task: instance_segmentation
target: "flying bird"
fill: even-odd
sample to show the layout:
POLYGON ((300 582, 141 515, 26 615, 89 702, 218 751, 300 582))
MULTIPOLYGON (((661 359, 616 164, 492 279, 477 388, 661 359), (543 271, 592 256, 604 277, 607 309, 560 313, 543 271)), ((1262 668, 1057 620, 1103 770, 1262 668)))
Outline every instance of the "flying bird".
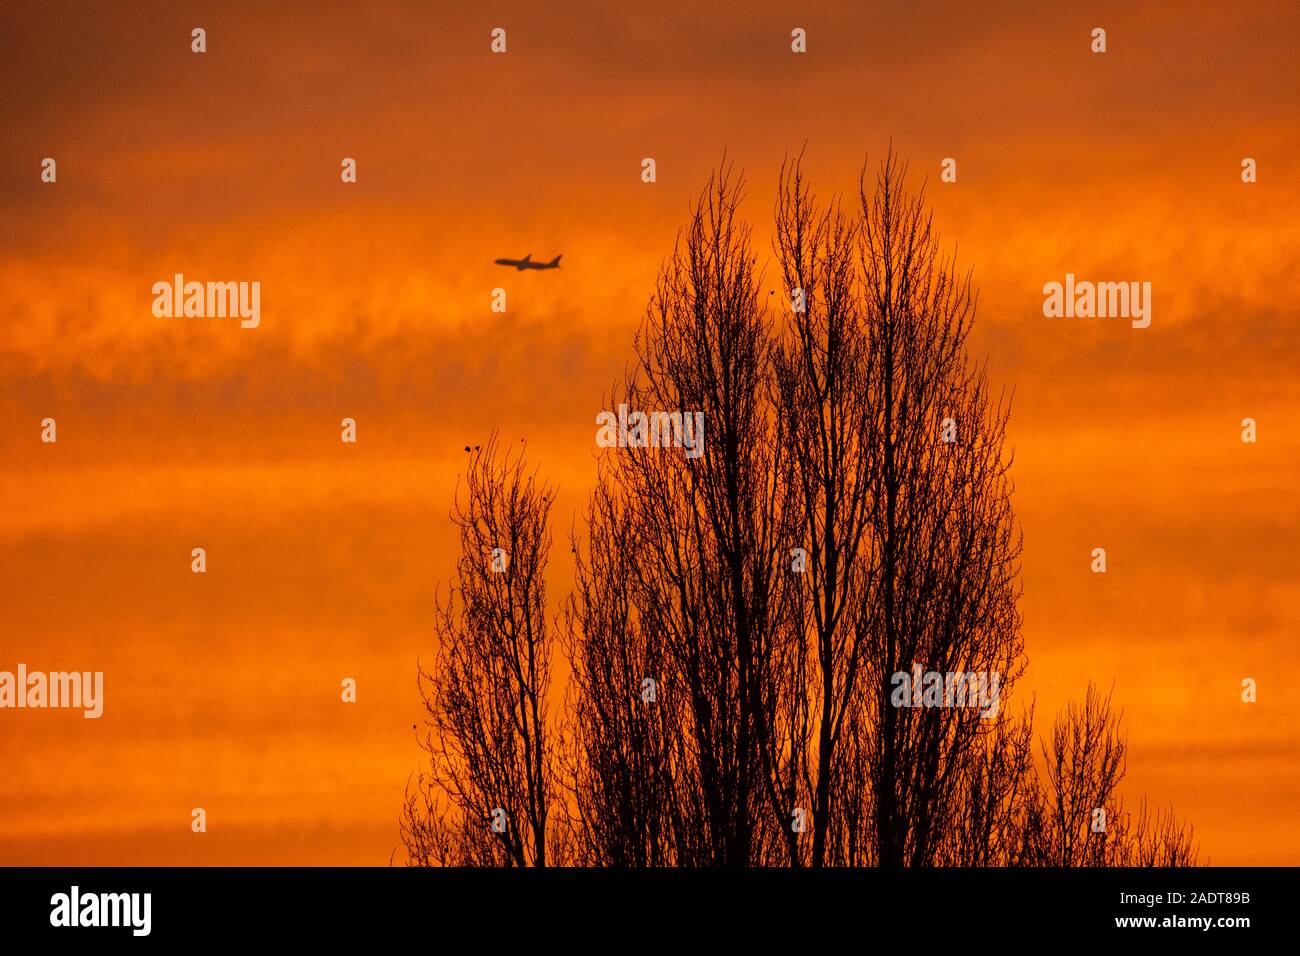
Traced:
POLYGON ((512 267, 518 271, 522 271, 530 269, 537 270, 555 269, 560 267, 561 254, 549 262, 532 262, 530 253, 521 260, 502 258, 494 260, 495 264, 512 267))

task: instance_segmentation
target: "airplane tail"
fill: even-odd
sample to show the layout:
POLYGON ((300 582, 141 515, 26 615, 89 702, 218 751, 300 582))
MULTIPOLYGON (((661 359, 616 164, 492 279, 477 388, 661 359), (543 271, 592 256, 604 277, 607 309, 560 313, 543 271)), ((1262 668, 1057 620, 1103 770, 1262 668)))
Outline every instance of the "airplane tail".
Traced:
POLYGON ((557 268, 559 267, 562 256, 558 254, 549 264, 550 267, 557 268))

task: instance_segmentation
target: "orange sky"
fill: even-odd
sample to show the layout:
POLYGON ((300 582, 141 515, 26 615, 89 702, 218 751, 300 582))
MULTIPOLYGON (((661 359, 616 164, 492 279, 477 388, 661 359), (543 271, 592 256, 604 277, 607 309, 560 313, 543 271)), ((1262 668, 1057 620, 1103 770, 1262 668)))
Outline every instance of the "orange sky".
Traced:
MULTIPOLYGON (((0 863, 388 863, 402 788, 419 763, 415 658, 430 652, 433 599, 456 557, 447 513, 465 445, 498 426, 561 484, 556 534, 566 533, 594 474, 594 413, 627 361, 651 284, 691 198, 724 151, 749 174, 749 211, 764 249, 780 156, 807 143, 806 165, 822 195, 853 189, 858 167, 892 142, 930 182, 937 222, 982 288, 974 347, 989 354, 992 379, 1014 385, 1015 505, 1024 529, 1025 642, 1031 665, 1017 695, 1037 694, 1041 727, 1091 680, 1114 688, 1130 734, 1128 796, 1176 806, 1216 864, 1300 864, 1300 670, 1294 653, 1300 615, 1297 399, 1300 97, 1294 65, 1300 30, 1295 4, 969 4, 748 5, 728 15, 691 2, 627 10, 559 4, 478 5, 312 4, 310 13, 257 3, 134 5, 11 3, 0 17, 0 71, 6 142, 0 172, 0 668, 104 670, 106 715, 96 722, 69 711, 0 711, 0 863), (153 318, 151 284, 174 275, 262 282, 262 325, 153 318), (1153 325, 1043 318, 1041 285, 1064 276, 1152 282, 1153 325), (564 253, 560 272, 514 275, 491 260, 564 253), (489 30, 507 28, 508 54, 489 54, 489 30), (339 183, 341 157, 358 159, 359 183, 339 183), (958 183, 937 182, 942 157, 958 159, 958 183), (338 441, 343 416, 359 421, 358 445, 338 441), (1090 574, 1089 552, 1106 546, 1110 572, 1090 574), (1109 53, 1089 53, 1092 27, 1108 29, 1109 53), (808 54, 788 52, 792 27, 808 30, 808 54), (492 287, 509 290, 508 314, 489 312, 492 287), (1259 183, 1240 183, 1241 157, 1258 160, 1259 183), (207 548, 209 573, 191 574, 190 549, 207 548), (1244 416, 1259 421, 1258 445, 1239 442, 1244 416), (344 676, 358 679, 359 703, 339 703, 344 676), (58 159, 58 184, 39 183, 44 156, 58 159), (58 445, 39 442, 44 417, 58 419, 58 445), (1259 680, 1258 704, 1239 701, 1244 676, 1259 680), (208 30, 208 53, 190 53, 192 27, 208 30), (194 806, 207 808, 209 832, 190 833, 194 806), (658 183, 639 181, 643 156, 657 159, 658 183)), ((567 548, 556 547, 552 598, 568 590, 567 548)))

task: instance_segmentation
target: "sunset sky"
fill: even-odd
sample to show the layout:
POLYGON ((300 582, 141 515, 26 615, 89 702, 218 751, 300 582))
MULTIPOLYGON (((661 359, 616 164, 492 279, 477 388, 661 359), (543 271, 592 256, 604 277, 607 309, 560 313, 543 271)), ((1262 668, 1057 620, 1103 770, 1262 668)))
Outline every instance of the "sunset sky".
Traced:
MULTIPOLYGON (((465 452, 496 427, 559 484, 556 541, 576 522, 595 471, 595 414, 633 355, 633 335, 689 203, 724 155, 745 171, 757 245, 769 261, 772 200, 781 157, 806 145, 805 166, 821 196, 853 192, 864 160, 873 167, 891 141, 927 186, 937 224, 981 290, 972 350, 988 357, 991 380, 1013 387, 1014 504, 1025 538, 1022 611, 1029 668, 1011 706, 1036 696, 1039 731, 1092 681, 1113 690, 1130 736, 1125 798, 1175 806, 1213 864, 1300 864, 1300 427, 1300 217, 1300 13, 1294 3, 745 3, 728 15, 701 3, 605 4, 86 4, 8 3, 0 17, 0 221, 0 670, 103 670, 107 703, 100 721, 67 710, 0 710, 0 864, 387 864, 398 845, 397 815, 407 777, 419 770, 417 658, 432 656, 433 608, 457 557, 449 511, 465 452), (1152 324, 1044 318, 1042 286, 1070 272, 1082 279, 1152 282, 1152 324), (151 286, 178 273, 197 280, 260 280, 262 321, 154 318, 151 286), (491 261, 564 255, 560 271, 514 274, 491 261), (358 680, 358 704, 340 703, 342 678, 358 680), (1090 573, 1092 548, 1107 548, 1109 572, 1090 573), (958 160, 958 182, 938 182, 943 157, 958 160), (508 53, 491 54, 489 31, 507 29, 508 53), (208 573, 190 573, 193 547, 207 548, 208 573), (358 444, 340 442, 342 418, 357 419, 358 444), (340 183, 342 158, 357 159, 358 183, 340 183), (207 809, 208 833, 191 833, 191 808, 207 809), (808 53, 790 52, 792 28, 807 29, 808 53), (1092 28, 1107 29, 1108 53, 1090 52, 1092 28), (42 158, 57 159, 58 183, 40 182, 42 158), (43 418, 57 419, 58 444, 40 442, 43 418), (507 288, 508 313, 489 311, 495 286, 507 288), (1241 702, 1242 678, 1258 680, 1258 703, 1241 702), (192 28, 207 29, 207 53, 190 52, 192 28), (1258 421, 1258 443, 1240 441, 1242 418, 1258 421), (1258 183, 1241 182, 1242 158, 1258 161, 1258 183), (641 182, 642 157, 657 160, 657 183, 641 182)), ((553 609, 570 589, 569 548, 557 544, 548 583, 553 609)))

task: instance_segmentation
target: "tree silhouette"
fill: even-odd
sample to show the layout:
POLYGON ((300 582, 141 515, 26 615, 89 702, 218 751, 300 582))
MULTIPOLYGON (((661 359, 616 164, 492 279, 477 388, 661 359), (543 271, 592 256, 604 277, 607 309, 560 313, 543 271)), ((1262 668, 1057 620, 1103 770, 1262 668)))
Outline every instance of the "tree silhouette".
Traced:
MULTIPOLYGON (((874 545, 868 532, 879 441, 870 406, 862 400, 871 386, 874 356, 870 348, 856 262, 858 222, 835 203, 821 209, 804 179, 800 160, 781 168, 775 212, 774 246, 784 285, 790 297, 790 321, 772 363, 776 402, 781 421, 780 435, 788 466, 781 474, 791 556, 782 574, 791 589, 793 618, 778 673, 773 726, 779 733, 773 752, 774 784, 782 807, 810 807, 812 844, 802 853, 793 830, 787 830, 787 847, 791 862, 825 863, 833 794, 852 793, 856 788, 843 779, 840 743, 852 721, 869 652, 867 594, 876 574, 874 545)), ((861 830, 862 815, 837 812, 839 842, 847 842, 843 829, 861 830)))
POLYGON ((439 608, 437 667, 421 676, 429 713, 431 770, 408 795, 401 826, 411 862, 472 865, 737 866, 758 865, 1009 866, 1187 865, 1198 859, 1191 830, 1167 811, 1127 813, 1118 794, 1127 752, 1119 715, 1093 687, 1058 718, 1036 764, 1032 705, 1015 717, 1007 705, 1026 666, 1019 609, 1021 539, 1011 506, 1010 396, 990 388, 985 364, 967 354, 977 297, 971 280, 942 249, 923 191, 906 187, 906 166, 890 149, 873 177, 863 170, 854 202, 817 200, 804 176, 800 157, 781 166, 774 210, 773 246, 782 295, 764 296, 750 228, 741 216, 744 181, 726 164, 709 179, 659 276, 635 344, 636 362, 608 396, 611 408, 703 414, 705 428, 681 448, 667 432, 598 454, 597 480, 572 541, 576 581, 553 629, 547 626, 544 584, 552 494, 492 442, 470 458, 468 503, 455 513, 463 551, 449 604, 439 608), (553 630, 569 659, 562 734, 552 732, 546 706, 553 630), (492 572, 487 554, 504 546, 509 568, 492 572), (490 825, 501 809, 511 824, 503 833, 490 825))
POLYGON ((1195 864, 1198 854, 1190 827, 1179 824, 1171 811, 1151 814, 1143 800, 1135 821, 1116 792, 1126 770, 1127 740, 1120 727, 1121 715, 1112 710, 1110 693, 1104 697, 1090 684, 1082 706, 1071 704, 1055 721, 1050 741, 1041 744, 1047 781, 1028 805, 1025 825, 1031 863, 1058 866, 1179 866, 1195 864))
POLYGON ((677 710, 662 698, 664 647, 655 630, 643 630, 636 609, 634 572, 639 556, 639 533, 626 520, 610 482, 601 480, 593 494, 586 514, 588 556, 581 555, 575 534, 576 585, 564 611, 562 628, 570 665, 567 712, 570 716, 569 746, 565 751, 576 858, 581 864, 635 867, 668 865, 689 856, 677 843, 689 831, 677 817, 673 789, 674 769, 680 762, 677 710))
MULTIPOLYGON (((606 688, 616 701, 636 695, 645 676, 657 681, 656 746, 668 762, 663 818, 671 825, 671 862, 694 865, 747 865, 761 860, 760 845, 773 829, 765 809, 763 766, 775 641, 781 612, 777 579, 778 528, 774 428, 767 394, 771 344, 769 318, 762 302, 749 229, 736 215, 743 183, 725 168, 710 180, 675 251, 662 270, 636 345, 638 363, 612 398, 634 409, 703 412, 702 448, 627 448, 605 457, 602 476, 618 509, 617 520, 635 529, 635 552, 625 560, 627 625, 620 620, 603 639, 641 641, 627 656, 651 668, 627 686, 606 688)), ((610 544, 609 527, 597 520, 592 552, 610 544)), ((586 730, 607 737, 611 727, 588 725, 586 730)), ((616 817, 636 816, 625 806, 616 817)))
POLYGON ((892 699, 894 674, 919 666, 923 671, 998 674, 1000 696, 1006 699, 1024 666, 1017 606, 1020 541, 1010 504, 1009 456, 1004 449, 1008 403, 990 400, 985 369, 970 362, 965 347, 976 308, 969 273, 959 275, 952 258, 943 255, 922 192, 909 195, 904 184, 906 166, 890 151, 869 190, 865 171, 860 190, 862 216, 859 245, 873 373, 871 386, 862 397, 871 410, 878 460, 869 530, 878 554, 879 570, 867 597, 873 643, 869 737, 875 742, 868 755, 875 784, 876 862, 883 866, 930 864, 958 812, 964 761, 990 724, 974 707, 899 708, 892 699))
POLYGON ((459 529, 461 550, 456 579, 446 603, 439 602, 436 624, 438 651, 434 666, 418 674, 428 716, 422 745, 430 755, 430 769, 408 793, 402 816, 402 835, 411 861, 419 864, 543 866, 548 862, 548 832, 556 785, 555 754, 547 716, 552 636, 547 620, 544 574, 551 543, 549 515, 555 492, 527 471, 523 453, 502 453, 495 433, 481 452, 474 452, 468 466, 466 503, 458 501, 452 517, 459 529))

